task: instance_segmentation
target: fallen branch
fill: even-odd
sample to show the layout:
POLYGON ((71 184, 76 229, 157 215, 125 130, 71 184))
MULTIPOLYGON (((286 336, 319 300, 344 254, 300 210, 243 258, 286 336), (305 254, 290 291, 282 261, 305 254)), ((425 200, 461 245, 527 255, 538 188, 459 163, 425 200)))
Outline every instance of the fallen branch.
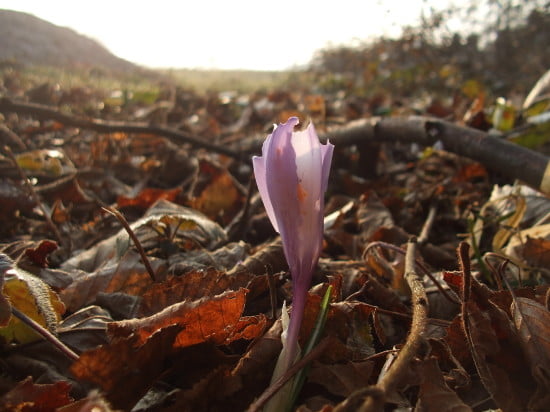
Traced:
MULTIPOLYGON (((412 238, 407 245, 407 250, 405 260, 405 278, 411 290, 411 298, 413 309, 413 318, 410 332, 404 345, 400 351, 395 361, 390 367, 387 373, 381 377, 378 383, 373 387, 367 387, 368 391, 364 389, 360 390, 356 396, 366 397, 360 408, 356 408, 363 412, 383 411, 386 398, 392 391, 396 390, 409 369, 410 365, 414 358, 419 353, 425 338, 424 337, 428 316, 428 302, 426 293, 420 277, 416 273, 415 268, 416 264, 415 259, 417 244, 416 239, 412 238)), ((348 405, 343 404, 336 407, 338 412, 350 410, 348 405)))
POLYGON ((351 124, 346 128, 330 131, 326 135, 336 146, 340 143, 355 144, 371 140, 378 142, 392 140, 414 143, 429 146, 440 140, 443 144, 445 150, 471 159, 479 162, 489 169, 512 179, 518 179, 546 194, 550 194, 550 160, 547 156, 476 129, 461 126, 439 119, 416 116, 404 117, 374 118, 351 124))
MULTIPOLYGON (((479 162, 489 169, 499 173, 511 179, 518 179, 543 193, 550 194, 550 159, 543 154, 515 144, 504 139, 479 130, 454 124, 440 119, 420 116, 392 117, 363 119, 349 123, 347 126, 336 128, 320 134, 321 141, 328 139, 337 147, 355 144, 360 145, 371 142, 399 141, 409 143, 416 143, 423 146, 430 146, 439 140, 442 142, 445 150, 479 162)), ((241 150, 249 154, 260 152, 262 139, 255 139, 249 142, 248 147, 241 143, 241 150)))
MULTIPOLYGON (((328 139, 338 147, 353 144, 362 144, 369 142, 399 141, 419 144, 425 146, 430 146, 439 140, 443 143, 445 150, 478 161, 486 167, 511 179, 518 179, 545 194, 550 194, 550 158, 542 154, 479 130, 458 125, 439 119, 420 116, 402 117, 372 118, 352 122, 345 127, 334 129, 320 135, 322 141, 328 139)), ((8 98, 0 98, 0 112, 13 112, 31 115, 41 119, 52 119, 66 125, 108 133, 118 132, 144 134, 153 134, 166 137, 178 143, 188 143, 195 147, 206 149, 238 159, 249 159, 252 154, 259 152, 264 139, 252 138, 246 142, 240 141, 236 144, 237 150, 213 144, 179 130, 133 122, 107 121, 99 119, 92 119, 70 115, 48 106, 31 103, 16 102, 8 98)))
POLYGON ((213 152, 229 156, 233 158, 240 159, 240 154, 225 147, 212 144, 197 137, 175 129, 150 125, 145 123, 113 121, 108 121, 100 119, 87 118, 64 113, 54 108, 44 105, 22 102, 17 102, 5 97, 0 99, 0 112, 12 112, 30 115, 39 119, 45 119, 54 120, 65 125, 75 127, 92 130, 99 132, 108 133, 120 132, 124 133, 151 134, 166 137, 177 143, 188 143, 195 147, 209 150, 213 152))

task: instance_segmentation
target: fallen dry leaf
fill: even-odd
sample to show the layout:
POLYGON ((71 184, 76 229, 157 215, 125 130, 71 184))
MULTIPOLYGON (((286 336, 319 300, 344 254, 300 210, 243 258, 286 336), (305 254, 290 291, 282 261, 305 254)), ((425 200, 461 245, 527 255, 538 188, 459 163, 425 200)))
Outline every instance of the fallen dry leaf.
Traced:
POLYGON ((53 384, 38 384, 34 383, 32 378, 28 377, 19 383, 11 390, 0 397, 0 410, 6 411, 42 412, 53 411, 68 404, 73 401, 69 394, 71 387, 69 383, 64 381, 60 381, 53 384))
POLYGON ((127 337, 135 334, 138 343, 142 343, 159 329, 175 324, 184 328, 177 337, 174 344, 177 347, 184 347, 207 341, 220 345, 226 345, 237 339, 253 339, 259 336, 263 331, 267 321, 264 315, 242 317, 247 290, 242 288, 236 291, 229 291, 222 294, 193 301, 186 301, 174 304, 155 314, 148 317, 111 323, 108 326, 109 334, 114 337, 127 337))
POLYGON ((322 386, 332 394, 343 397, 347 397, 355 391, 360 389, 368 384, 373 371, 374 363, 370 361, 361 361, 359 362, 348 362, 341 364, 328 364, 314 363, 311 368, 308 378, 308 382, 318 384, 322 386))
POLYGON ((243 272, 236 273, 231 275, 212 269, 208 269, 203 271, 196 271, 188 272, 180 276, 170 276, 163 282, 152 284, 142 296, 139 308, 138 316, 142 317, 151 315, 158 312, 171 305, 186 300, 193 300, 208 296, 214 296, 222 293, 228 290, 238 290, 239 288, 246 287, 254 275, 243 272))
POLYGON ((460 398, 455 391, 451 390, 445 381, 444 376, 439 367, 436 359, 432 357, 423 361, 420 367, 423 380, 420 386, 419 399, 415 408, 418 412, 428 412, 432 411, 449 412, 471 412, 472 408, 465 404, 460 398))
MULTIPOLYGON (((530 364, 533 375, 538 385, 540 394, 546 392, 550 384, 550 313, 548 309, 531 299, 517 297, 512 304, 511 310, 513 315, 514 323, 519 333, 522 345, 530 364)), ((548 397, 545 393, 546 398, 545 405, 550 406, 548 403, 548 397)), ((538 404, 538 409, 543 405, 538 404)))
POLYGON ((94 383, 106 393, 107 398, 115 408, 130 409, 146 392, 166 368, 165 363, 173 352, 174 342, 182 327, 177 325, 173 325, 156 332, 142 342, 136 334, 126 338, 118 339, 109 344, 100 346, 85 352, 79 358, 70 368, 75 377, 94 383))

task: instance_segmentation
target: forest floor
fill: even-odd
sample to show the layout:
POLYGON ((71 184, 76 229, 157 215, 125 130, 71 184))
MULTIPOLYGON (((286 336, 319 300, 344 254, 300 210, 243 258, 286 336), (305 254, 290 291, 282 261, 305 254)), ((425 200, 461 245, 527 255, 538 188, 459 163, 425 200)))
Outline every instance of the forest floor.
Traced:
POLYGON ((254 182, 251 157, 258 154, 273 125, 298 115, 301 126, 312 122, 323 141, 329 138, 335 149, 325 202, 323 251, 309 291, 300 341, 303 348, 315 326, 325 292, 330 291, 325 323, 316 346, 301 361, 307 368, 305 382, 290 410, 310 411, 401 410, 432 411, 542 411, 550 409, 550 289, 550 162, 540 144, 549 129, 535 130, 527 120, 549 107, 532 112, 490 104, 477 96, 430 101, 394 96, 389 103, 378 96, 360 98, 349 89, 320 94, 295 72, 286 79, 270 73, 250 84, 229 80, 196 88, 173 79, 146 78, 119 79, 97 71, 74 77, 67 72, 3 67, 0 73, 0 264, 3 293, 0 303, 1 346, 0 410, 41 411, 218 411, 260 410, 282 382, 269 383, 281 348, 281 310, 284 300, 292 311, 292 285, 281 243, 266 214, 254 182), (505 137, 497 130, 510 115, 516 120, 505 137))

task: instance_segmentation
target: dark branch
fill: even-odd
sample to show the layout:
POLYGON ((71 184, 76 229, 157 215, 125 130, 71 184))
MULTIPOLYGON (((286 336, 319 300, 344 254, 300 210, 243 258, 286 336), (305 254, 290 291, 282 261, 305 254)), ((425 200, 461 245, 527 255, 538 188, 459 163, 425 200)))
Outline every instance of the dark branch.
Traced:
POLYGON ((125 133, 152 134, 166 137, 178 143, 188 143, 195 147, 209 150, 213 152, 223 154, 237 159, 240 158, 239 154, 225 147, 216 145, 200 139, 200 138, 175 129, 149 125, 144 123, 113 121, 107 121, 99 119, 93 119, 66 114, 56 109, 43 105, 31 103, 16 102, 8 98, 0 98, 0 112, 13 112, 30 115, 40 119, 50 119, 55 120, 67 126, 78 127, 106 133, 122 132, 125 133))
MULTIPOLYGON (((546 194, 550 194, 550 158, 542 154, 479 130, 458 125, 439 119, 420 116, 396 117, 362 119, 349 123, 347 126, 328 131, 320 135, 322 141, 328 139, 337 147, 354 144, 362 144, 370 142, 399 141, 429 146, 440 140, 443 144, 445 150, 471 159, 479 162, 489 169, 499 173, 511 179, 518 179, 546 194)), ((248 153, 259 153, 262 142, 260 138, 249 142, 249 147, 240 149, 248 153)))

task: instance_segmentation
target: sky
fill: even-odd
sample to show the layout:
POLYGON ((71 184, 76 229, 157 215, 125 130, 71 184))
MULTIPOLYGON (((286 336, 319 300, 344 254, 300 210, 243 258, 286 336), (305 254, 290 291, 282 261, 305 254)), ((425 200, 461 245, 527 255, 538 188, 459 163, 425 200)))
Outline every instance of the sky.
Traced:
POLYGON ((450 0, 279 0, 275 1, 255 0, 147 0, 92 0, 88 1, 68 0, 0 0, 0 8, 27 12, 57 25, 68 27, 98 41, 117 56, 148 67, 205 68, 264 70, 282 70, 309 63, 317 50, 332 45, 349 45, 378 35, 395 36, 400 35, 402 26, 416 24, 422 9, 426 10, 430 7, 443 8, 450 0))

